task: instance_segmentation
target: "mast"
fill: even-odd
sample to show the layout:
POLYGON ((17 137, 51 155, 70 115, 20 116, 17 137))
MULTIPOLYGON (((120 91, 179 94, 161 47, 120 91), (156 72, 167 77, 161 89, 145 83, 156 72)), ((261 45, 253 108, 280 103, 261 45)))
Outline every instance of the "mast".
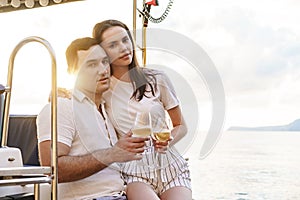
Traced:
POLYGON ((144 67, 146 66, 147 48, 147 32, 148 22, 150 21, 154 23, 159 23, 163 21, 167 16, 170 10, 174 0, 169 0, 168 4, 165 10, 161 16, 157 18, 154 17, 150 15, 151 6, 159 6, 158 0, 143 0, 143 9, 142 11, 137 8, 137 0, 133 0, 133 34, 135 41, 137 40, 136 31, 136 11, 137 9, 141 17, 142 15, 142 48, 141 46, 142 54, 142 63, 144 67))

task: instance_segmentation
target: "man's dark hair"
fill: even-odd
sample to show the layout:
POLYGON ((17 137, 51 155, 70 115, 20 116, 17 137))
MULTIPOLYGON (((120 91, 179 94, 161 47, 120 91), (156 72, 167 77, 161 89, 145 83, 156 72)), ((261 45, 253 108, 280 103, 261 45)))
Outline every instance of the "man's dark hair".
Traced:
POLYGON ((68 47, 65 54, 66 54, 66 58, 68 66, 68 72, 71 73, 75 73, 78 69, 78 51, 83 50, 87 50, 91 47, 95 45, 99 45, 98 41, 94 38, 89 37, 85 37, 83 38, 79 38, 71 42, 71 43, 68 47))

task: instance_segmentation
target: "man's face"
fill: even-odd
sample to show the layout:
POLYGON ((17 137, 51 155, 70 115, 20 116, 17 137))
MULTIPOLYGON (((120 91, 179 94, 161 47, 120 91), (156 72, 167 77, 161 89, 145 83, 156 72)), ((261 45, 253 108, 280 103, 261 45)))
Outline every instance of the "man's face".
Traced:
POLYGON ((109 82, 110 70, 109 59, 104 51, 100 45, 95 45, 86 50, 78 51, 78 62, 79 70, 77 74, 76 87, 89 96, 90 95, 97 94, 101 93, 101 94, 109 88, 109 82))

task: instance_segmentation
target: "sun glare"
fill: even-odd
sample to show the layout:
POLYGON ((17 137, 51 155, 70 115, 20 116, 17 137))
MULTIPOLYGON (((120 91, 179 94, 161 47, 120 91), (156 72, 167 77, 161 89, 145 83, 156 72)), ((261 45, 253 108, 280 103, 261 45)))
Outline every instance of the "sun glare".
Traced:
MULTIPOLYGON (((11 93, 11 97, 10 114, 38 114, 44 105, 48 103, 48 98, 50 94, 51 90, 52 74, 51 70, 52 64, 50 55, 46 49, 41 44, 35 43, 28 43, 21 48, 17 54, 14 61, 13 80, 11 93)), ((65 63, 60 60, 64 59, 58 58, 56 61, 57 75, 56 73, 57 81, 57 86, 69 89, 73 88, 74 82, 74 77, 67 73, 67 67, 65 63)))

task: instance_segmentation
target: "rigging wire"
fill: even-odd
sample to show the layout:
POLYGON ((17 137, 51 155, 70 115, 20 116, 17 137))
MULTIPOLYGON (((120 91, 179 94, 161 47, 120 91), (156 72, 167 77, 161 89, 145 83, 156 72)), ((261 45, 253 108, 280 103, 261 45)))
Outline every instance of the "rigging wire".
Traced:
POLYGON ((141 15, 147 19, 154 23, 159 23, 163 21, 168 15, 173 4, 174 0, 169 0, 169 2, 165 10, 161 16, 157 18, 153 17, 150 13, 150 10, 145 8, 145 3, 144 6, 143 11, 141 11, 137 8, 138 11, 140 15, 141 15))

